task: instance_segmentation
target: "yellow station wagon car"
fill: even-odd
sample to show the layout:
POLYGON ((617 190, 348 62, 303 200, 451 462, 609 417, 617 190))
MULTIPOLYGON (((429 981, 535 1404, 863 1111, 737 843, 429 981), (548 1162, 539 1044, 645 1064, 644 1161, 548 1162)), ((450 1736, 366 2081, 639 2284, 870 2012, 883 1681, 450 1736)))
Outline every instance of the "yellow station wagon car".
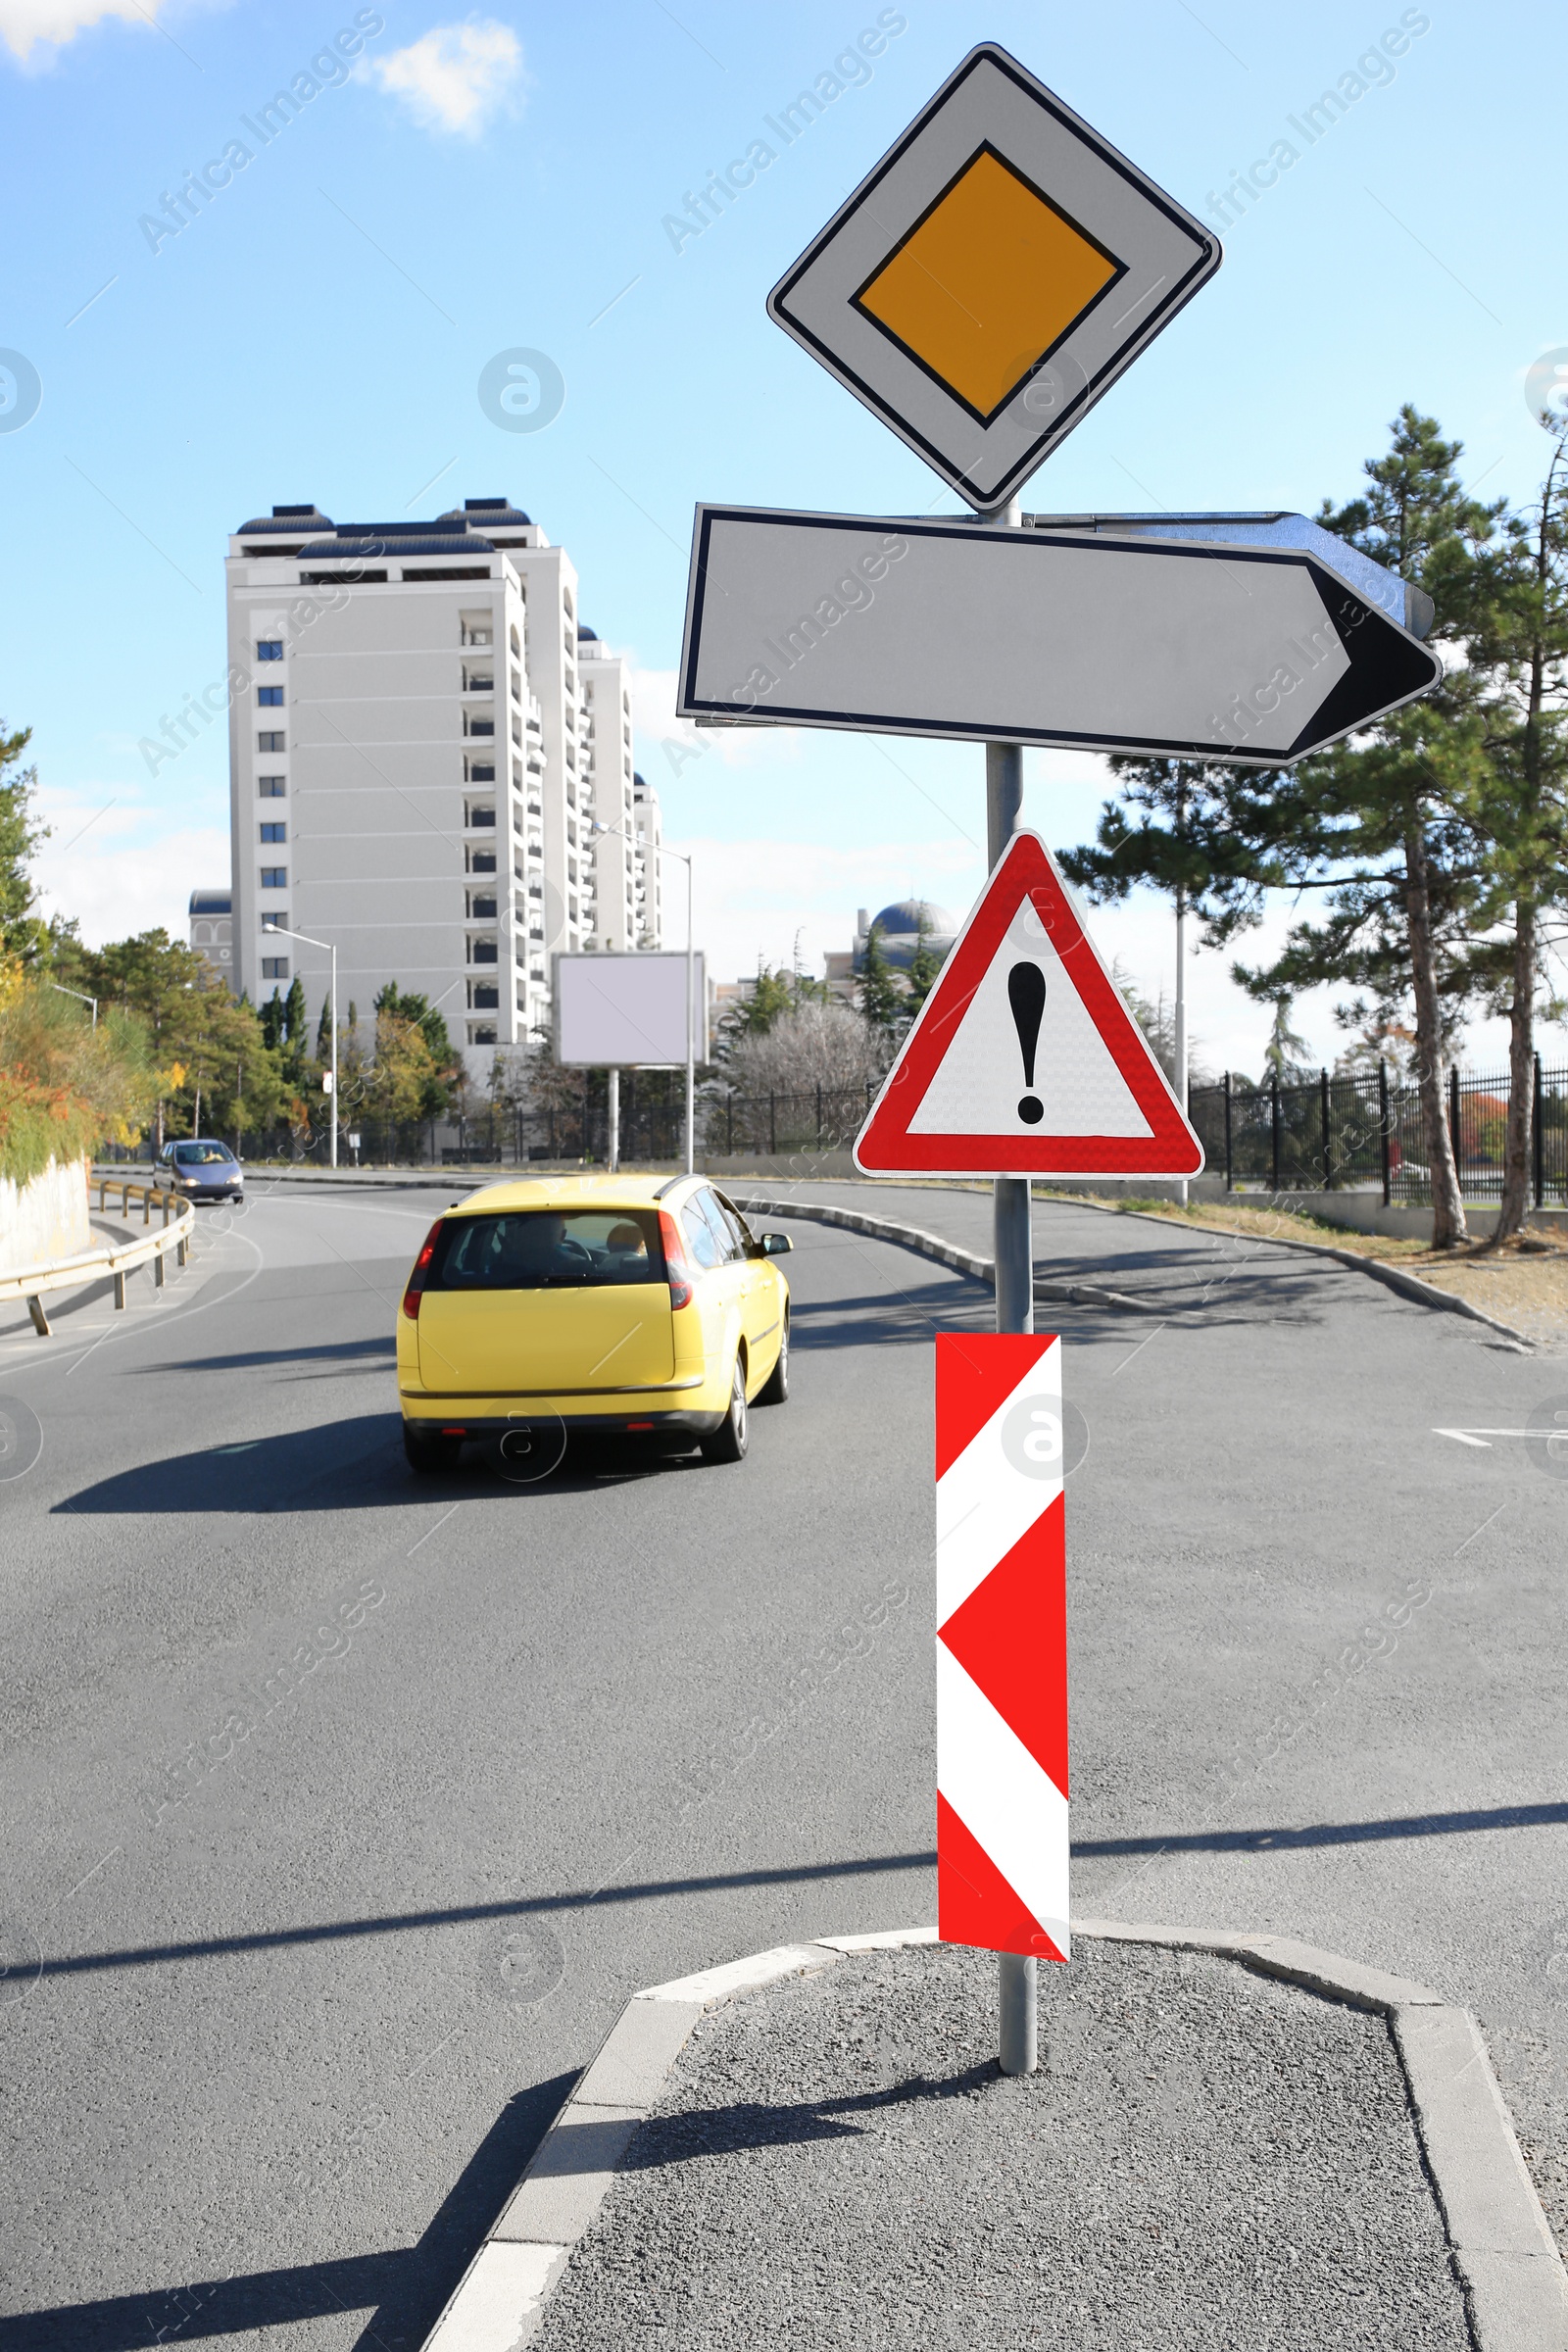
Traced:
POLYGON ((788 1395, 790 1289, 774 1259, 793 1245, 778 1232, 755 1239, 734 1206, 704 1178, 591 1176, 498 1183, 473 1194, 435 1222, 415 1263, 397 1320, 397 1367, 406 1452, 418 1472, 452 1467, 467 1440, 499 1440, 503 1455, 532 1453, 546 1431, 640 1436, 727 1463, 744 1458, 749 1404, 782 1402, 788 1395))

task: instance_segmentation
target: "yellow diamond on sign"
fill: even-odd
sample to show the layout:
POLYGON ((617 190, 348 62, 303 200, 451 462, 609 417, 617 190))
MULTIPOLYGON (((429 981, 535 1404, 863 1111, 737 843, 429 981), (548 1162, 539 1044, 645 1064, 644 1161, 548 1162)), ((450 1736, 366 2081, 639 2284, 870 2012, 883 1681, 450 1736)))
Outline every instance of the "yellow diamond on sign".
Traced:
POLYGON ((1042 359, 1123 271, 1123 264, 1087 235, 986 145, 976 154, 857 296, 855 303, 984 422, 989 421, 1042 359))

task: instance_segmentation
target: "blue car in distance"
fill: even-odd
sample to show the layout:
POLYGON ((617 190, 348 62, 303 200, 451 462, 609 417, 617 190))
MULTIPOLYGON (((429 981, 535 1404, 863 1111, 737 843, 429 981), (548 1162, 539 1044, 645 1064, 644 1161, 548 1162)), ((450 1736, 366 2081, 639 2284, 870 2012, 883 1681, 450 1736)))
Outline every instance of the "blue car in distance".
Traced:
POLYGON ((219 1140, 197 1139, 166 1143, 161 1157, 157 1181, 191 1201, 244 1200, 243 1167, 227 1145, 219 1140))

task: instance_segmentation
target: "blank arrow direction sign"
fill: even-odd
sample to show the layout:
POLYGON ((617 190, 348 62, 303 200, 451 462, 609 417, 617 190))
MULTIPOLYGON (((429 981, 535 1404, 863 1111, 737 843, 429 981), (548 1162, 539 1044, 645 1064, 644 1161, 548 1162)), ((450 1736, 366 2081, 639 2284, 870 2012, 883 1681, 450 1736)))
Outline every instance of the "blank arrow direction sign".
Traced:
POLYGON ((704 506, 698 507, 677 709, 687 717, 1017 742, 1281 765, 1326 746, 1433 687, 1444 673, 1436 656, 1312 554, 1299 549, 1166 541, 1059 530, 999 530, 980 523, 911 521, 704 506))

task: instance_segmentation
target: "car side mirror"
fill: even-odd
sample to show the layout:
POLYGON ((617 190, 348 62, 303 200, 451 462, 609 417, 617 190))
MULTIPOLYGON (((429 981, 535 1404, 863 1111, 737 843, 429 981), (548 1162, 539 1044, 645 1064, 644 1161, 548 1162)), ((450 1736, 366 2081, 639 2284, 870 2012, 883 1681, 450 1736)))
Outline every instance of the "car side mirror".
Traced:
POLYGON ((773 1256, 789 1252, 793 1250, 793 1241, 788 1235, 775 1231, 765 1233, 760 1237, 763 1255, 773 1256))

